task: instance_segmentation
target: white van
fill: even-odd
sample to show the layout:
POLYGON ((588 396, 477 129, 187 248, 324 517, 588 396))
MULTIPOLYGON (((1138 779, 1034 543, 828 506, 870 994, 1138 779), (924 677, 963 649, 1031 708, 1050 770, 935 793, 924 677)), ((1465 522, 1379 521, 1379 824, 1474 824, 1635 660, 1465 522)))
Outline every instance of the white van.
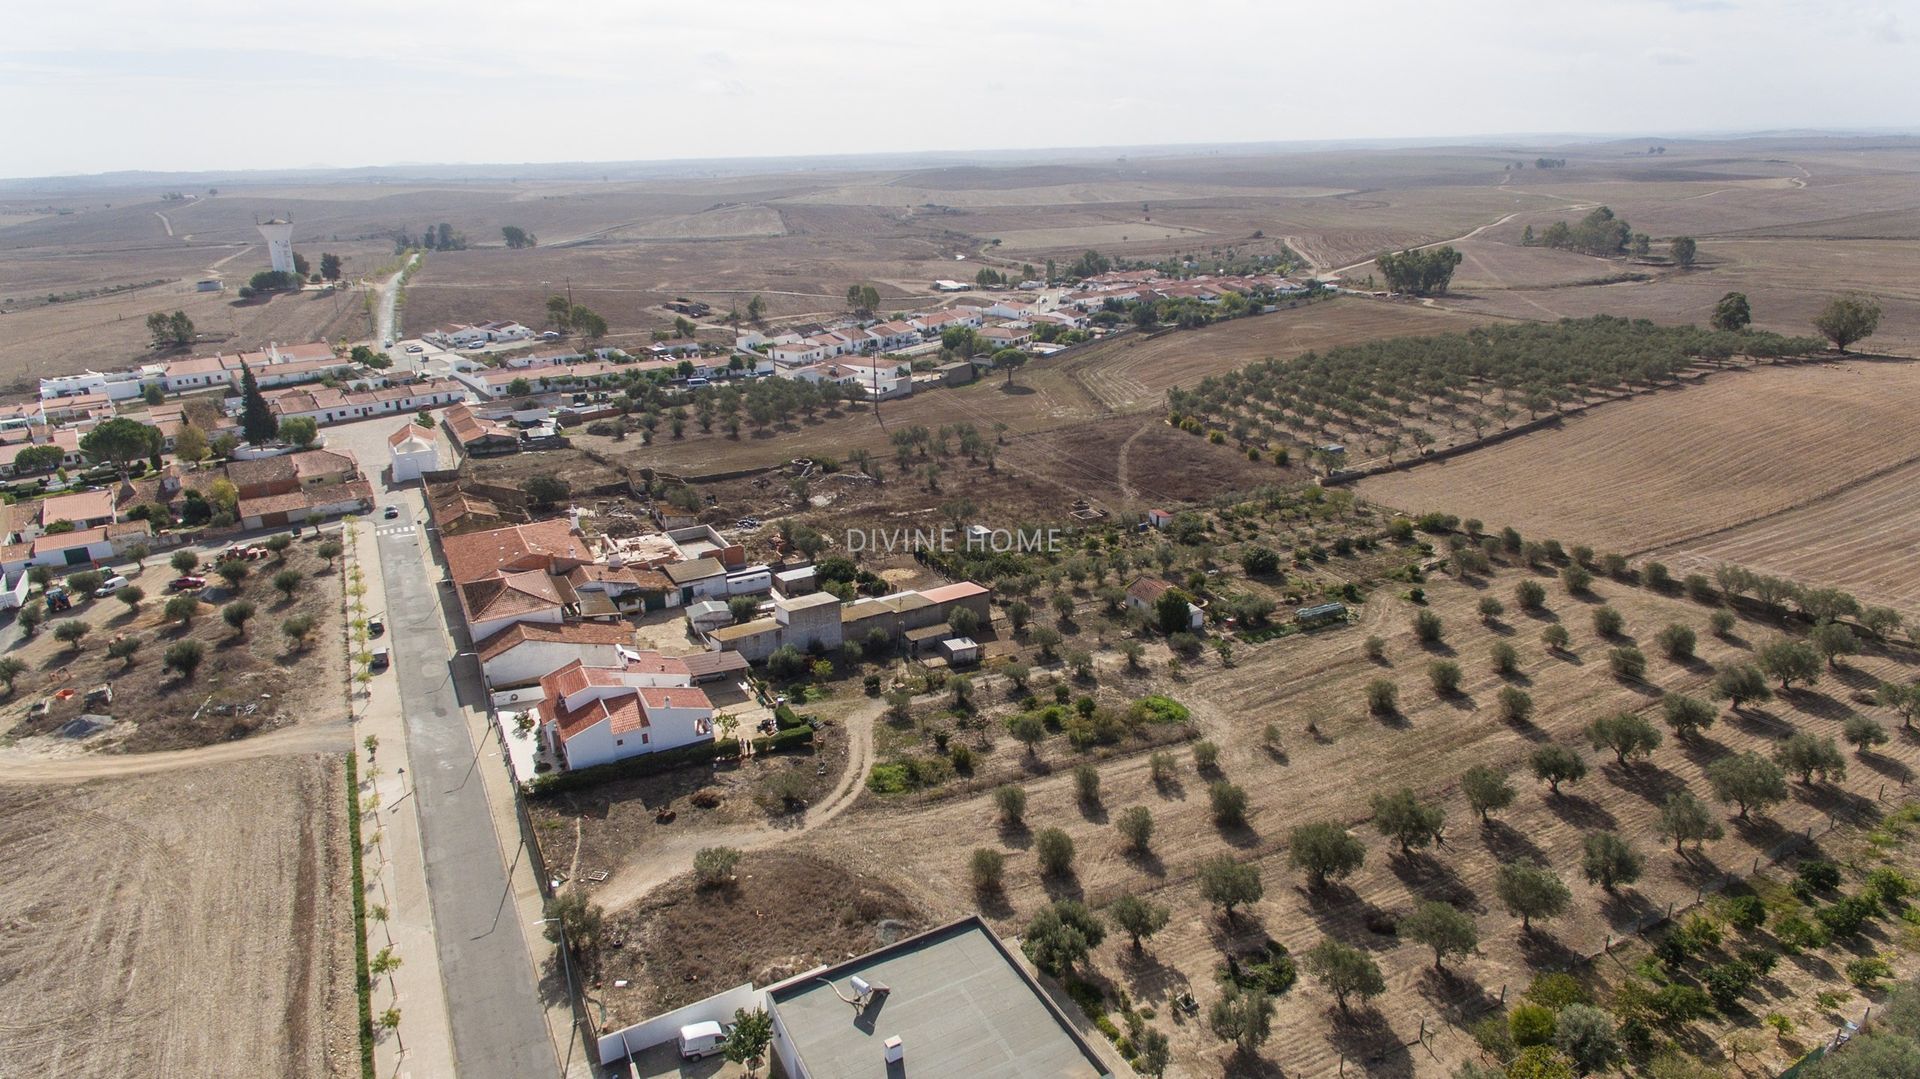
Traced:
POLYGON ((92 593, 95 598, 106 598, 129 586, 130 582, 128 578, 122 575, 116 575, 107 579, 92 593))
POLYGON ((722 1051, 727 1037, 727 1032, 719 1022, 707 1021, 681 1027, 678 1034, 679 1051, 682 1059, 697 1060, 722 1051))

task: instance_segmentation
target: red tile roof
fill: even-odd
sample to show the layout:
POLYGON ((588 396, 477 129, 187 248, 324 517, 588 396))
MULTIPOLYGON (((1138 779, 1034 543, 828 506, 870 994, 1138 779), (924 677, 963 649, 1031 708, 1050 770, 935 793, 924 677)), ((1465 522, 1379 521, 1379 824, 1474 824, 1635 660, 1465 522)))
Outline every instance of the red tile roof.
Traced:
POLYGON ((951 584, 921 591, 921 596, 934 605, 990 594, 989 590, 983 586, 972 582, 957 582, 951 584))
POLYGON ((590 561, 593 555, 581 537, 574 534, 568 520, 553 519, 443 538, 443 548, 452 578, 460 583, 476 581, 503 570, 514 571, 532 568, 565 571, 573 566, 555 567, 554 562, 580 563, 590 561))
POLYGON ((631 644, 633 637, 633 629, 625 624, 607 625, 591 623, 549 624, 545 623, 516 623, 480 641, 475 649, 484 664, 523 643, 532 642, 568 644, 585 646, 631 644))
POLYGON ((711 709, 711 702, 704 691, 697 688, 685 687, 644 687, 638 690, 639 697, 648 709, 663 708, 690 709, 711 709))

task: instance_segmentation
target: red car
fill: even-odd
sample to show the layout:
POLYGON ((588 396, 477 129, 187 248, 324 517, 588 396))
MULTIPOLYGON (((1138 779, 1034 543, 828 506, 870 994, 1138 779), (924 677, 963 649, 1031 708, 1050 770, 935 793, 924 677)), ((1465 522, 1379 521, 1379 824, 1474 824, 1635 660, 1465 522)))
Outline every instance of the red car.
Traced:
POLYGON ((170 581, 169 589, 178 591, 197 590, 203 588, 207 585, 206 579, 198 576, 183 576, 170 581))

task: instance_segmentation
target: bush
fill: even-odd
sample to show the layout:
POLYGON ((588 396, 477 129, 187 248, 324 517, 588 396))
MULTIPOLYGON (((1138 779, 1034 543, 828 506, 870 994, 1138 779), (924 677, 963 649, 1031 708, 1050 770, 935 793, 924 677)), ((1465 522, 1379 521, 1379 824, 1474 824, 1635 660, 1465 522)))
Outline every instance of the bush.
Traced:
POLYGON ((1509 1011, 1509 1028, 1513 1044, 1521 1048, 1548 1044, 1552 1041, 1556 1027, 1555 1013, 1543 1005, 1532 1003, 1519 1003, 1509 1011))
POLYGON ((1211 773, 1217 771, 1219 751, 1218 746, 1211 741, 1203 740, 1192 744, 1192 757, 1196 770, 1202 773, 1211 773))
POLYGON ((1624 625, 1624 619, 1618 610, 1608 605, 1603 605, 1594 609, 1592 616, 1592 622, 1595 632, 1603 637, 1613 637, 1620 633, 1624 625))
POLYGON ((1518 654, 1516 649, 1505 641, 1496 641, 1490 648, 1491 667, 1497 675, 1506 676, 1514 674, 1518 668, 1518 654))
POLYGON ((1429 679, 1435 691, 1443 695, 1451 695, 1458 692, 1461 681, 1461 671, 1458 664, 1449 660, 1440 660, 1430 664, 1428 668, 1429 679))
POLYGON ((1143 855, 1149 851, 1154 824, 1151 812, 1145 806, 1132 806, 1121 812, 1116 819, 1116 827, 1122 836, 1129 851, 1143 855))
POLYGON ((1543 606, 1546 594, 1544 587, 1534 580, 1528 579, 1520 582, 1515 589, 1515 598, 1517 606, 1526 611, 1538 611, 1543 606))
POLYGON ((1534 709, 1534 705, 1530 695, 1514 686, 1504 686, 1497 695, 1497 705, 1498 713, 1503 722, 1514 724, 1523 724, 1529 721, 1534 709))
POLYGON ((1414 616, 1413 627, 1415 636, 1422 644, 1431 645, 1440 643, 1444 636, 1444 625, 1440 617, 1429 610, 1421 610, 1414 616))
POLYGON ((1363 649, 1368 659, 1377 662, 1384 658, 1386 643, 1384 638, 1377 636, 1369 636, 1364 640, 1363 649))
POLYGON ((1570 564, 1561 571, 1561 580, 1568 593, 1574 595, 1587 595, 1590 591, 1593 577, 1590 571, 1577 564, 1570 564))
POLYGON ((1366 694, 1369 711, 1376 715, 1393 715, 1397 710, 1397 685, 1390 679, 1375 679, 1368 683, 1366 694))
POLYGON ((1570 634, 1562 624, 1556 622, 1548 625, 1542 630, 1541 637, 1542 643, 1551 650, 1558 651, 1565 650, 1570 642, 1570 634))
POLYGON ((1063 830, 1056 828, 1046 828, 1038 832, 1033 839, 1037 862, 1043 874, 1050 876, 1063 876, 1070 872, 1074 854, 1074 843, 1063 830))
POLYGON ((1609 668, 1616 677, 1630 680, 1642 678, 1646 667, 1646 657, 1638 648, 1631 646, 1621 646, 1610 650, 1608 656, 1609 668))
POLYGON ((1694 629, 1678 623, 1673 623, 1661 630, 1657 637, 1657 642, 1667 657, 1676 662, 1686 662, 1695 658, 1696 636, 1694 629))
POLYGON ((1735 626, 1737 620, 1731 611, 1722 609, 1712 612, 1709 620, 1711 629, 1716 637, 1725 638, 1731 633, 1735 626))
POLYGON ((694 856, 693 867, 697 885, 704 889, 712 889, 731 883, 741 855, 739 851, 733 848, 721 846, 701 848, 694 856))
POLYGON ((1671 592, 1674 587, 1670 572, 1663 563, 1655 562, 1650 562, 1643 568, 1643 581, 1648 587, 1661 592, 1671 592))
POLYGON ((988 848, 977 848, 972 853, 969 864, 972 883, 976 891, 986 893, 999 891, 1002 885, 1004 866, 1004 857, 1000 851, 988 848))
POLYGON ((1240 787, 1227 781, 1217 781, 1209 786, 1209 797, 1213 818, 1221 827, 1237 827, 1244 824, 1248 800, 1245 791, 1240 787))
POLYGON ((1026 801, 1026 794, 1022 788, 1012 785, 1003 785, 995 790, 993 798, 1002 824, 1009 827, 1017 827, 1022 823, 1026 801))
POLYGON ((170 647, 163 656, 163 666, 167 669, 177 672, 182 679, 191 679, 204 658, 204 647, 199 641, 183 641, 170 647))

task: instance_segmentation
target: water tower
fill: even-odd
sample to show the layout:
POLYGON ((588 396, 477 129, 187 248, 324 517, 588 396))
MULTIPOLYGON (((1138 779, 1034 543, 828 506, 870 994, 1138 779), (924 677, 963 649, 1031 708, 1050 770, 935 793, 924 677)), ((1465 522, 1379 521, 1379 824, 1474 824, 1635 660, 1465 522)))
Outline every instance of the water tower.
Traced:
POLYGON ((292 226, 290 219, 275 219, 255 223, 266 242, 272 270, 290 274, 295 272, 291 235, 292 226))

